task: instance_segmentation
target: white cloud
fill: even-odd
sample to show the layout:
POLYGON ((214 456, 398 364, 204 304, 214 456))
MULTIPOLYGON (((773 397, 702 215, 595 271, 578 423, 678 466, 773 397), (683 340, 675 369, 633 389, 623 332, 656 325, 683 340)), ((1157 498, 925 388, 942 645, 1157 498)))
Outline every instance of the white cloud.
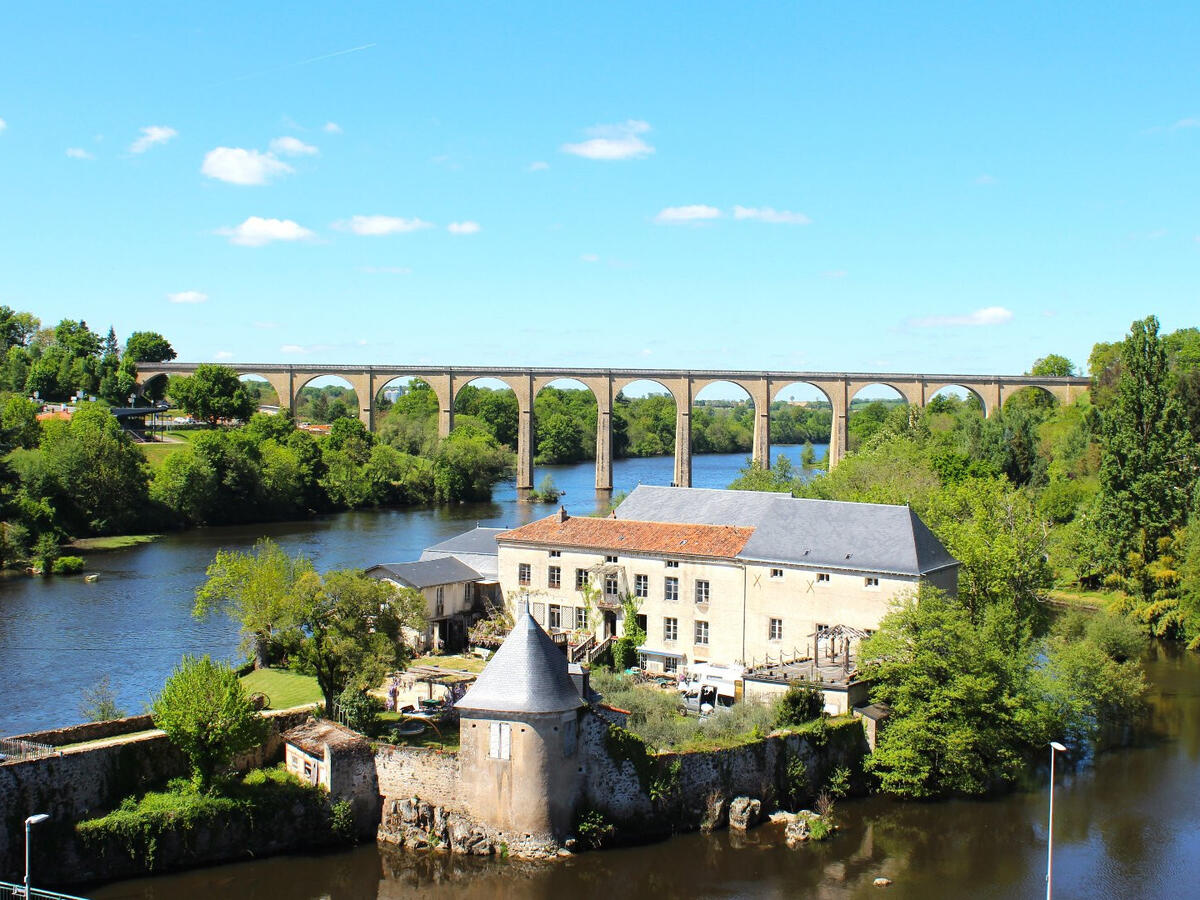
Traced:
POLYGON ((324 125, 322 130, 326 133, 333 134, 340 134, 344 131, 337 123, 330 121, 324 125))
POLYGON ((822 273, 824 278, 833 279, 838 279, 846 277, 848 271, 844 269, 838 269, 836 270, 829 270, 822 273))
POLYGON ((359 270, 368 274, 411 274, 412 269, 408 267, 392 266, 364 266, 359 270))
POLYGON ((811 219, 806 214, 784 210, 776 210, 770 207, 754 208, 749 208, 741 206, 734 206, 734 218, 739 220, 744 219, 751 219, 773 224, 791 224, 806 225, 811 223, 811 219))
POLYGON ((432 227, 432 223, 416 218, 409 219, 380 215, 357 215, 348 220, 335 222, 333 227, 359 235, 368 236, 379 236, 400 233, 407 233, 432 227))
POLYGON ((0 118, 0 133, 7 129, 7 122, 2 118, 0 118))
POLYGON ((471 221, 451 222, 446 228, 451 234, 460 235, 469 235, 477 233, 481 230, 481 226, 477 222, 471 221))
POLYGON ((973 180, 975 184, 983 186, 991 185, 997 182, 994 176, 985 173, 980 175, 973 180))
POLYGON ((141 136, 130 145, 129 152, 136 154, 142 153, 156 145, 163 144, 176 137, 178 133, 175 129, 165 126, 146 126, 141 129, 141 136))
POLYGON ((1178 120, 1170 126, 1171 130, 1175 130, 1193 128, 1200 128, 1200 118, 1194 117, 1189 117, 1178 120))
POLYGON ((527 167, 527 172, 535 172, 548 170, 550 167, 548 163, 544 161, 535 161, 527 167))
POLYGON ((237 226, 218 229, 217 234, 229 237, 231 243, 242 246, 256 247, 275 241, 293 241, 309 239, 315 236, 312 231, 291 220, 284 220, 251 216, 237 226))
POLYGON ((270 321, 254 321, 254 327, 261 329, 274 329, 280 327, 278 323, 270 321))
POLYGON ((201 171, 208 177, 239 185, 264 185, 274 176, 293 173, 294 169, 271 154, 241 148, 219 147, 211 151, 205 156, 201 171))
POLYGON ((219 350, 214 353, 214 358, 220 360, 225 360, 232 359, 234 355, 231 351, 219 350))
POLYGON ((209 299, 207 294, 199 291, 190 290, 174 293, 169 293, 166 295, 169 302, 176 304, 196 304, 205 302, 209 299))
POLYGON ((82 148, 74 147, 66 149, 66 156, 75 159, 87 160, 94 159, 93 154, 82 148))
POLYGON ((626 122, 612 125, 598 125, 586 130, 591 138, 582 142, 564 144, 561 148, 563 152, 595 160, 609 161, 641 158, 653 153, 655 148, 646 143, 640 136, 651 130, 648 123, 638 120, 627 120, 626 122))
POLYGON ((1013 317, 1013 312, 1007 308, 996 306, 980 309, 964 315, 932 316, 909 319, 909 325, 913 327, 983 326, 1003 324, 1009 322, 1013 317))
POLYGON ((660 224, 686 224, 719 218, 721 214, 719 209, 711 206, 697 204, 664 208, 655 216, 655 221, 660 224))
POLYGON ((585 253, 580 256, 581 260, 587 263, 597 263, 600 259, 600 255, 593 253, 585 253))
POLYGON ((319 152, 317 147, 306 143, 297 138, 290 136, 282 136, 271 140, 270 149, 276 153, 289 156, 298 156, 315 155, 319 152))
POLYGON ((292 354, 305 353, 306 349, 302 346, 293 344, 287 344, 280 347, 280 352, 292 354))

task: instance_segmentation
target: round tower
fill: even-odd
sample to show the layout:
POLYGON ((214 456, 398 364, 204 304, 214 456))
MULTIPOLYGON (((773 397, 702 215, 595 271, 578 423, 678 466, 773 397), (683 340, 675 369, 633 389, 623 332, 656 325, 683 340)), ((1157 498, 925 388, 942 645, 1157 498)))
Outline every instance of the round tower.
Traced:
POLYGON ((560 841, 569 834, 584 784, 583 756, 579 749, 580 717, 585 703, 569 675, 567 657, 524 608, 517 612, 514 628, 479 677, 456 706, 460 714, 460 785, 472 816, 502 832, 510 843, 560 841))

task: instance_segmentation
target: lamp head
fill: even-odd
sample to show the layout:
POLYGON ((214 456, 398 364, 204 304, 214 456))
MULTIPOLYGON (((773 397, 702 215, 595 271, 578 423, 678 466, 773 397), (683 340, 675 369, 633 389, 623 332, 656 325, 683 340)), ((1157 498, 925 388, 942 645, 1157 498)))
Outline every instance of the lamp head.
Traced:
POLYGON ((1056 741, 1051 741, 1050 745, 1054 751, 1065 753, 1068 748, 1061 743, 1056 741))
POLYGON ((24 822, 28 826, 39 824, 51 818, 48 814, 40 813, 29 816, 24 822))

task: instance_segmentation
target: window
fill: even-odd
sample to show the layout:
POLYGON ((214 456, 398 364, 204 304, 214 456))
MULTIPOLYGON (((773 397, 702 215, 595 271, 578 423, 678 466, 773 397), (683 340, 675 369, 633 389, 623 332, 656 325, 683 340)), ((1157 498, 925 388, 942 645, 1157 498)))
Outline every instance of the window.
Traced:
POLYGON ((619 558, 615 555, 605 555, 605 563, 617 563, 619 558))
POLYGON ((815 627, 818 636, 822 635, 829 631, 829 626, 826 624, 822 624, 818 623, 815 627))
POLYGON ((303 766, 304 770, 304 774, 306 778, 311 778, 312 774, 312 766, 311 761, 305 760, 303 766))
POLYGON ((664 565, 668 568, 679 568, 679 561, 675 560, 667 560, 664 565))
POLYGON ((669 674, 675 674, 678 670, 679 659, 675 657, 669 656, 664 658, 663 663, 663 672, 669 674))
POLYGON ((561 551, 557 550, 549 550, 549 558, 561 558, 561 551))
POLYGON ((697 620, 695 623, 694 636, 694 643, 698 645, 707 645, 709 642, 709 622, 697 620))
POLYGON ((864 577, 864 586, 867 588, 879 588, 879 577, 864 577))
POLYGON ((589 580, 588 573, 586 569, 575 569, 575 590, 586 590, 589 580))
POLYGON ((709 602, 710 584, 707 580, 697 580, 695 584, 695 602, 698 604, 706 604, 709 602))
POLYGON ((562 618, 561 607, 558 605, 549 605, 549 627, 552 629, 561 629, 562 625, 562 618))
POLYGON ((817 583, 827 583, 830 581, 830 577, 829 573, 817 573, 817 583))
POLYGON ((669 642, 675 642, 678 638, 678 618, 666 617, 663 620, 663 640, 669 642))
POLYGON ((548 566, 548 587, 552 589, 557 589, 561 587, 561 566, 548 566))
POLYGON ((444 596, 445 590, 444 586, 437 586, 435 594, 435 616, 439 617, 444 615, 444 596))
POLYGON ((563 757, 569 757, 574 755, 577 747, 577 733, 578 722, 573 713, 569 717, 564 719, 562 723, 563 731, 563 757))
POLYGON ((614 574, 606 574, 604 578, 604 593, 606 597, 613 598, 618 597, 618 576, 614 574))
POLYGON ((511 724, 506 722, 494 722, 490 724, 489 747, 489 758, 508 760, 511 756, 511 724))
POLYGON ((518 567, 518 583, 523 586, 529 586, 531 579, 531 565, 526 563, 521 563, 518 567))
POLYGON ((648 579, 647 575, 640 574, 634 576, 635 596, 639 598, 645 598, 649 596, 648 579))
POLYGON ((782 640, 783 632, 783 624, 781 619, 775 618, 769 619, 769 640, 774 641, 782 640))
POLYGON ((575 607, 575 628, 578 630, 582 630, 587 628, 587 607, 575 607))
POLYGON ((678 600, 678 578, 674 577, 666 577, 664 581, 664 600, 671 602, 678 600))
POLYGON ((783 579, 783 569, 779 568, 772 568, 770 571, 770 578, 775 579, 783 579))
POLYGON ((532 604, 533 610, 532 614, 535 621, 544 628, 546 624, 545 617, 545 604, 540 602, 536 602, 532 604))

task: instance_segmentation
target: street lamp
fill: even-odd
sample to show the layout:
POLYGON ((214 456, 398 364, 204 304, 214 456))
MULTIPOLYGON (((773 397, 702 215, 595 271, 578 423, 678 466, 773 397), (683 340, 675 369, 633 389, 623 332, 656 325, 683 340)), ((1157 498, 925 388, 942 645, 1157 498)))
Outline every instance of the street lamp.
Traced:
POLYGON ((1056 741, 1051 741, 1049 745, 1051 750, 1050 757, 1051 761, 1048 836, 1048 854, 1047 861, 1046 894, 1047 900, 1051 900, 1052 890, 1053 827, 1054 785, 1055 757, 1057 753, 1064 753, 1068 750, 1064 745, 1056 741))
POLYGON ((51 817, 47 814, 40 813, 32 815, 25 819, 25 873, 24 884, 25 890, 24 894, 26 899, 30 897, 30 836, 31 826, 42 823, 51 817))

